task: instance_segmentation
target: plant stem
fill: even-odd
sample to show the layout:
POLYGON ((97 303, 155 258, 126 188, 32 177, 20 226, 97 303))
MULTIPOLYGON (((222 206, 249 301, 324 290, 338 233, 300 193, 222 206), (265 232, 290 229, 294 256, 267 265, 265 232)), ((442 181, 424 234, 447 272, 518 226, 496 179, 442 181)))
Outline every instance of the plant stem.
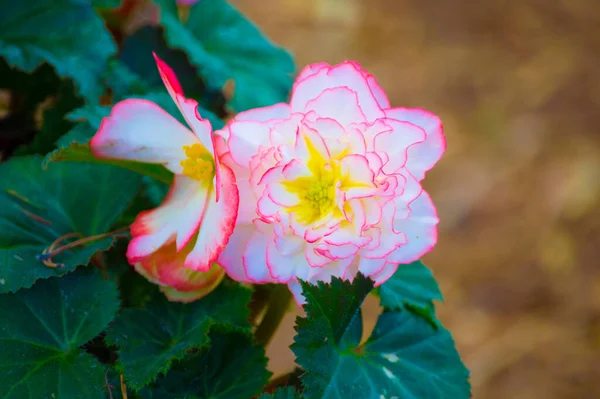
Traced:
POLYGON ((280 284, 275 286, 275 287, 269 296, 268 307, 264 317, 255 332, 256 340, 258 344, 266 346, 269 342, 277 329, 290 306, 292 295, 287 286, 288 285, 280 284))

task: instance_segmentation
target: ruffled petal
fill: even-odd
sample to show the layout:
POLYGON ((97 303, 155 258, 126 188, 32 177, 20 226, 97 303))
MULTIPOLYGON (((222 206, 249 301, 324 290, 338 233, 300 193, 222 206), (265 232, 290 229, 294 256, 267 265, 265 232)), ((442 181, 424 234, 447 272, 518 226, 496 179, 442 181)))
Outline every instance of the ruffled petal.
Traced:
POLYGON ((419 259, 433 248, 437 241, 437 225, 439 221, 435 207, 429 195, 423 190, 420 196, 410 203, 410 213, 408 217, 404 219, 394 218, 394 230, 402 233, 406 235, 406 244, 402 245, 391 253, 388 257, 388 261, 403 264, 410 263, 419 259))
POLYGON ((188 146, 198 143, 197 137, 168 113, 154 103, 146 100, 134 99, 128 99, 118 103, 113 107, 109 116, 103 119, 99 129, 90 142, 91 151, 96 157, 149 163, 162 164, 174 173, 181 173, 182 168, 180 163, 185 157, 184 146, 188 146))
MULTIPOLYGON (((294 86, 291 98, 291 104, 292 112, 309 112, 308 103, 312 100, 316 99, 321 93, 329 89, 344 87, 356 93, 358 104, 368 121, 373 121, 380 118, 384 115, 363 73, 362 69, 357 63, 345 62, 329 68, 322 68, 315 73, 308 75, 294 86)), ((326 115, 319 114, 321 117, 326 115)))
POLYGON ((375 283, 375 287, 379 286, 389 279, 396 271, 399 266, 397 263, 387 263, 382 270, 375 274, 370 276, 375 283))
POLYGON ((348 126, 353 123, 363 122, 367 120, 365 115, 359 104, 357 94, 346 87, 336 87, 327 89, 320 93, 316 98, 309 101, 305 107, 305 112, 315 111, 320 118, 330 118, 335 120, 343 126, 348 126))
POLYGON ((409 147, 421 142, 425 139, 425 134, 424 130, 415 125, 407 122, 403 122, 392 120, 387 120, 386 123, 392 127, 393 131, 385 131, 378 134, 374 139, 374 148, 377 153, 384 153, 388 155, 389 160, 384 164, 382 169, 384 173, 391 174, 396 172, 399 168, 404 167, 412 155, 409 155, 408 151, 409 147))
POLYGON ((446 140, 443 131, 443 127, 440 119, 432 113, 421 109, 396 108, 385 111, 387 117, 401 121, 406 121, 418 126, 425 131, 426 137, 424 141, 416 145, 410 147, 408 153, 408 161, 406 166, 411 173, 420 181, 424 178, 426 172, 432 168, 440 159, 446 149, 446 140))
POLYGON ((294 88, 303 80, 308 77, 315 74, 323 69, 327 69, 331 67, 331 65, 325 62, 321 62, 317 63, 311 64, 305 66, 298 75, 294 84, 294 88))
POLYGON ((286 255, 282 254, 277 247, 274 241, 270 241, 267 247, 266 261, 271 277, 280 283, 287 283, 293 278, 297 267, 302 267, 307 262, 302 251, 301 251, 286 255))
POLYGON ((177 250, 181 250, 190 240, 200 226, 207 203, 208 189, 197 181, 183 175, 176 175, 172 186, 166 198, 158 208, 140 213, 131 227, 132 240, 129 245, 127 252, 127 256, 131 264, 137 263, 142 258, 147 256, 161 248, 168 241, 174 238, 177 250))
POLYGON ((253 281, 249 279, 244 268, 242 260, 242 255, 249 240, 255 231, 254 225, 250 223, 251 224, 237 224, 231 236, 227 245, 223 251, 219 256, 217 263, 223 267, 229 277, 236 281, 247 283, 252 283, 253 281))
POLYGON ((247 121, 264 122, 268 121, 288 119, 291 114, 291 109, 288 103, 278 103, 271 106, 253 109, 241 112, 235 115, 235 121, 247 121))
POLYGON ((270 125, 266 123, 251 121, 240 121, 234 120, 229 123, 229 139, 228 143, 231 156, 234 162, 243 167, 248 167, 251 159, 253 155, 257 154, 259 146, 269 144, 269 137, 270 125))
POLYGON ((239 195, 234 174, 227 166, 221 164, 222 197, 217 203, 215 190, 210 190, 205 212, 202 218, 202 222, 199 228, 197 239, 192 251, 187 257, 185 262, 185 266, 193 270, 200 271, 207 271, 216 260, 227 244, 233 232, 238 214, 239 200, 239 195))
POLYGON ((374 182, 375 175, 370 168, 367 160, 364 156, 356 154, 351 154, 341 159, 340 164, 341 172, 343 177, 341 189, 346 193, 346 199, 348 200, 367 197, 374 195, 378 190, 378 189, 374 182))
POLYGON ((274 281, 267 266, 267 248, 273 240, 273 235, 268 235, 256 230, 251 236, 246 245, 243 254, 243 263, 246 275, 251 282, 256 283, 269 283, 274 281))
POLYGON ((377 258, 371 259, 364 257, 360 257, 358 263, 358 271, 366 276, 370 276, 379 272, 383 269, 386 263, 386 258, 377 258))

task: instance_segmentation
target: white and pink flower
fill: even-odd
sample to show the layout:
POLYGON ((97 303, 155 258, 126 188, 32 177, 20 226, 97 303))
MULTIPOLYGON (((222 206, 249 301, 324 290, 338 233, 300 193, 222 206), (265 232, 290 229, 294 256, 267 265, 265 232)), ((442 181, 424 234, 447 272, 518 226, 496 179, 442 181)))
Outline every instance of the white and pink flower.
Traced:
POLYGON ((387 96, 375 79, 353 61, 333 66, 323 63, 308 66, 299 75, 294 85, 291 101, 240 113, 218 134, 222 137, 217 146, 223 160, 235 173, 241 199, 237 223, 229 244, 218 259, 231 277, 239 281, 258 283, 286 283, 301 303, 298 278, 310 282, 329 281, 333 275, 351 279, 359 272, 371 277, 379 285, 388 279, 400 264, 413 262, 432 249, 437 240, 438 216, 429 195, 422 189, 420 182, 445 151, 445 140, 440 118, 421 109, 391 108, 387 96))
POLYGON ((174 174, 174 180, 166 199, 158 208, 139 214, 131 228, 132 239, 127 250, 128 261, 142 274, 162 287, 163 292, 172 300, 188 302, 205 295, 222 279, 224 272, 215 262, 232 234, 237 216, 239 199, 234 174, 230 168, 221 164, 215 155, 214 138, 210 122, 199 115, 197 102, 186 98, 172 69, 155 55, 160 74, 167 89, 191 130, 184 126, 154 102, 138 99, 128 99, 120 102, 114 106, 109 117, 104 119, 98 131, 89 144, 95 157, 158 164, 163 165, 174 174))

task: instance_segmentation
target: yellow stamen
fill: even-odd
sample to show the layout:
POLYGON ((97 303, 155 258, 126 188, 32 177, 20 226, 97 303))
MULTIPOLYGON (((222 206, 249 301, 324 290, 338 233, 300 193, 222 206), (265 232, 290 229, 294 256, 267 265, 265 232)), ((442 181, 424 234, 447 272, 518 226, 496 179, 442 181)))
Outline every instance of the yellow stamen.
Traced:
POLYGON ((187 176, 198 181, 210 183, 214 177, 215 169, 214 161, 212 156, 203 145, 199 143, 183 147, 187 159, 182 160, 180 164, 183 168, 182 173, 187 176))
POLYGON ((319 152, 317 148, 308 138, 304 137, 308 153, 307 166, 312 176, 301 177, 294 180, 282 182, 283 187, 289 192, 297 195, 300 200, 298 204, 288 209, 296 218, 299 223, 312 224, 329 215, 333 212, 333 218, 343 219, 343 214, 336 203, 336 187, 345 190, 355 187, 362 187, 366 185, 354 181, 348 176, 342 174, 340 166, 340 159, 347 154, 349 147, 331 159, 327 159, 319 152))

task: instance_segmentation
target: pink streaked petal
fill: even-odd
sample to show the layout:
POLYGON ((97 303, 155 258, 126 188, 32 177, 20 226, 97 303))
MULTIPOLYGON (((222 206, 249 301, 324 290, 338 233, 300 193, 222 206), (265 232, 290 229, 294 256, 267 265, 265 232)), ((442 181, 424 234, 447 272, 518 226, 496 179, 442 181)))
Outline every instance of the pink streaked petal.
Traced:
POLYGON ((176 96, 183 96, 184 94, 182 87, 179 82, 174 72, 170 67, 170 66, 160 59, 154 51, 153 54, 159 73, 164 84, 172 98, 175 99, 176 96))
MULTIPOLYGON (((198 111, 198 102, 192 99, 186 98, 182 88, 173 70, 153 52, 159 73, 167 90, 178 107, 185 120, 204 147, 214 156, 215 156, 215 146, 211 123, 207 119, 203 119, 198 111)), ((216 197, 218 202, 221 188, 220 179, 220 169, 218 166, 219 160, 216 156, 215 160, 217 164, 215 176, 216 197)))
POLYGON ((382 271, 386 263, 386 258, 381 258, 371 259, 360 256, 358 266, 358 271, 366 276, 370 276, 379 272, 382 271))
POLYGON ((225 271, 218 264, 213 263, 210 269, 206 272, 199 272, 183 267, 183 256, 177 256, 176 263, 163 263, 159 268, 160 280, 167 286, 181 292, 188 292, 200 290, 210 292, 210 287, 214 288, 223 278, 225 271))
POLYGON ((386 153, 389 157, 389 161, 385 163, 382 169, 385 173, 390 174, 394 173, 399 169, 406 165, 408 157, 408 148, 417 143, 422 142, 425 138, 425 134, 424 130, 408 122, 401 122, 387 119, 386 123, 392 127, 394 131, 387 131, 380 133, 375 137, 374 142, 375 151, 379 153, 386 153))
POLYGON ((267 146, 269 143, 269 135, 270 127, 267 123, 263 123, 251 121, 238 121, 234 120, 229 123, 229 130, 230 134, 228 144, 231 155, 234 162, 243 167, 248 167, 252 156, 258 152, 259 145, 267 146))
POLYGON ((208 190, 201 185, 195 180, 183 175, 176 175, 172 186, 163 203, 156 209, 140 213, 131 227, 132 240, 129 245, 127 252, 127 257, 132 264, 156 251, 170 239, 175 238, 177 250, 181 250, 190 240, 201 224, 207 203, 208 190))
POLYGON ((357 94, 351 90, 345 87, 337 87, 324 90, 317 98, 309 101, 306 107, 306 112, 315 111, 321 118, 331 118, 335 120, 344 127, 353 123, 364 122, 366 118, 358 102, 357 94))
POLYGON ((227 166, 221 165, 222 196, 219 202, 216 201, 216 195, 215 190, 211 190, 204 215, 198 233, 196 242, 191 252, 187 257, 184 266, 197 271, 207 271, 223 250, 227 244, 234 229, 238 213, 239 203, 239 195, 234 174, 227 166))
POLYGON ((294 86, 291 98, 291 107, 294 112, 309 111, 308 103, 324 91, 331 88, 346 87, 357 93, 359 106, 362 108, 368 120, 374 120, 383 116, 384 114, 372 92, 362 70, 358 64, 348 61, 329 68, 322 68, 317 72, 308 76, 300 81, 294 86))
POLYGON ((423 142, 409 148, 407 167, 412 174, 420 181, 424 178, 426 172, 432 168, 440 159, 446 149, 446 141, 441 120, 434 114, 425 110, 420 109, 394 108, 385 111, 387 117, 402 121, 407 121, 423 129, 426 133, 426 138, 423 142))
POLYGON ((394 230, 404 233, 407 239, 406 244, 401 246, 388 256, 388 261, 405 264, 419 259, 433 248, 437 241, 437 225, 439 221, 436 210, 429 196, 424 190, 419 197, 410 203, 410 216, 406 219, 394 219, 394 230))
POLYGON ((235 115, 235 121, 247 121, 264 122, 284 119, 288 119, 291 114, 291 110, 289 104, 285 103, 278 103, 271 106, 253 109, 241 112, 235 115))
POLYGON ((90 149, 96 157, 162 164, 175 173, 180 173, 182 169, 180 162, 186 157, 183 147, 198 143, 197 137, 163 109, 154 103, 146 100, 128 99, 118 103, 113 107, 109 116, 103 119, 99 129, 90 142, 90 149))
POLYGON ((213 144, 211 138, 211 133, 212 129, 209 121, 201 118, 197 110, 199 104, 195 100, 186 98, 182 88, 174 72, 170 66, 162 60, 153 52, 159 73, 166 88, 186 121, 205 147, 214 155, 213 144))

